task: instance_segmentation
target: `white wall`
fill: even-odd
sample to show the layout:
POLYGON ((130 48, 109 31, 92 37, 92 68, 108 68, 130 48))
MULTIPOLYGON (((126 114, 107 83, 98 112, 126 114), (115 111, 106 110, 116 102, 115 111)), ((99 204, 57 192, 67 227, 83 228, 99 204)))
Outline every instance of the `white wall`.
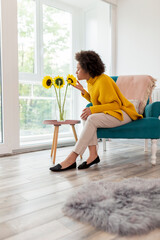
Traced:
POLYGON ((157 84, 160 88, 160 0, 118 0, 117 17, 117 66, 116 71, 117 75, 134 74, 149 74, 159 80, 157 84))

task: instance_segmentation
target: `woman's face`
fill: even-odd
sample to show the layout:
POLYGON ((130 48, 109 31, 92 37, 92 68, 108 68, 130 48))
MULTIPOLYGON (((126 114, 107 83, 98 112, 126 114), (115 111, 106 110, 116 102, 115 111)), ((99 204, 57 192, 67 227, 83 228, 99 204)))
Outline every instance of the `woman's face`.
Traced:
POLYGON ((90 76, 89 73, 85 72, 82 68, 79 62, 77 64, 77 71, 76 72, 78 80, 85 80, 83 79, 88 80, 89 80, 90 76))

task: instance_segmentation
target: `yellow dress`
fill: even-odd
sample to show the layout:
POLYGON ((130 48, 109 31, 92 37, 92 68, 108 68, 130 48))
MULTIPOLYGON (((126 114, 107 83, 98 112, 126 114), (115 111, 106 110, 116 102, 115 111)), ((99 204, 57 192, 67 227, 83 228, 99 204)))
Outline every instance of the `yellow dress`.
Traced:
POLYGON ((95 113, 99 113, 104 112, 102 113, 108 114, 120 120, 121 121, 123 121, 123 115, 122 110, 126 112, 130 117, 133 120, 135 120, 143 118, 143 116, 137 113, 133 104, 126 99, 120 91, 114 80, 105 74, 100 74, 102 75, 91 78, 87 81, 88 93, 85 89, 85 93, 81 95, 90 102, 94 105, 90 107, 92 114, 95 113))

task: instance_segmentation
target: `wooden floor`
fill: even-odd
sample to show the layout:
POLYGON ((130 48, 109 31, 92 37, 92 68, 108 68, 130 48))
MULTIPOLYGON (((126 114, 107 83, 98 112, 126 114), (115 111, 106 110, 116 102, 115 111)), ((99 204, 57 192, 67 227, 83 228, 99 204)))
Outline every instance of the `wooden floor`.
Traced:
MULTIPOLYGON (((120 181, 125 178, 129 178, 135 176, 143 178, 160 178, 160 150, 157 154, 158 159, 156 167, 152 167, 150 163, 150 152, 144 153, 142 143, 138 144, 136 141, 130 140, 113 140, 107 143, 107 152, 102 152, 102 143, 100 143, 99 154, 101 161, 97 166, 93 166, 87 170, 71 170, 66 172, 56 173, 50 172, 49 168, 52 164, 49 150, 17 155, 9 157, 0 158, 0 239, 17 240, 52 240, 56 239, 63 240, 125 240, 160 240, 160 228, 146 235, 133 237, 122 237, 101 231, 96 230, 93 226, 83 224, 68 217, 63 215, 62 208, 67 198, 77 189, 84 184, 90 181, 95 181, 101 179, 105 179, 109 181, 120 181)), ((65 157, 71 151, 72 147, 58 148, 56 163, 61 162, 65 157)), ((83 160, 87 159, 88 151, 83 155, 83 160)), ((78 158, 77 162, 78 164, 82 161, 78 158)))

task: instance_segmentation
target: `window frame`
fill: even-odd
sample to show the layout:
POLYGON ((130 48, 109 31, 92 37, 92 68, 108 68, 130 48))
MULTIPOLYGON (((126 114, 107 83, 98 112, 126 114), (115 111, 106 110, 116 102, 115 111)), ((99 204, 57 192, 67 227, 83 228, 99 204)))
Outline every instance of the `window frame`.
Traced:
POLYGON ((2 86, 2 101, 3 135, 3 142, 0 146, 0 154, 11 153, 13 149, 17 149, 19 145, 19 110, 18 87, 18 52, 17 29, 17 0, 9 1, 11 0, 1 0, 1 30, 2 35, 1 39, 2 45, 2 86))

